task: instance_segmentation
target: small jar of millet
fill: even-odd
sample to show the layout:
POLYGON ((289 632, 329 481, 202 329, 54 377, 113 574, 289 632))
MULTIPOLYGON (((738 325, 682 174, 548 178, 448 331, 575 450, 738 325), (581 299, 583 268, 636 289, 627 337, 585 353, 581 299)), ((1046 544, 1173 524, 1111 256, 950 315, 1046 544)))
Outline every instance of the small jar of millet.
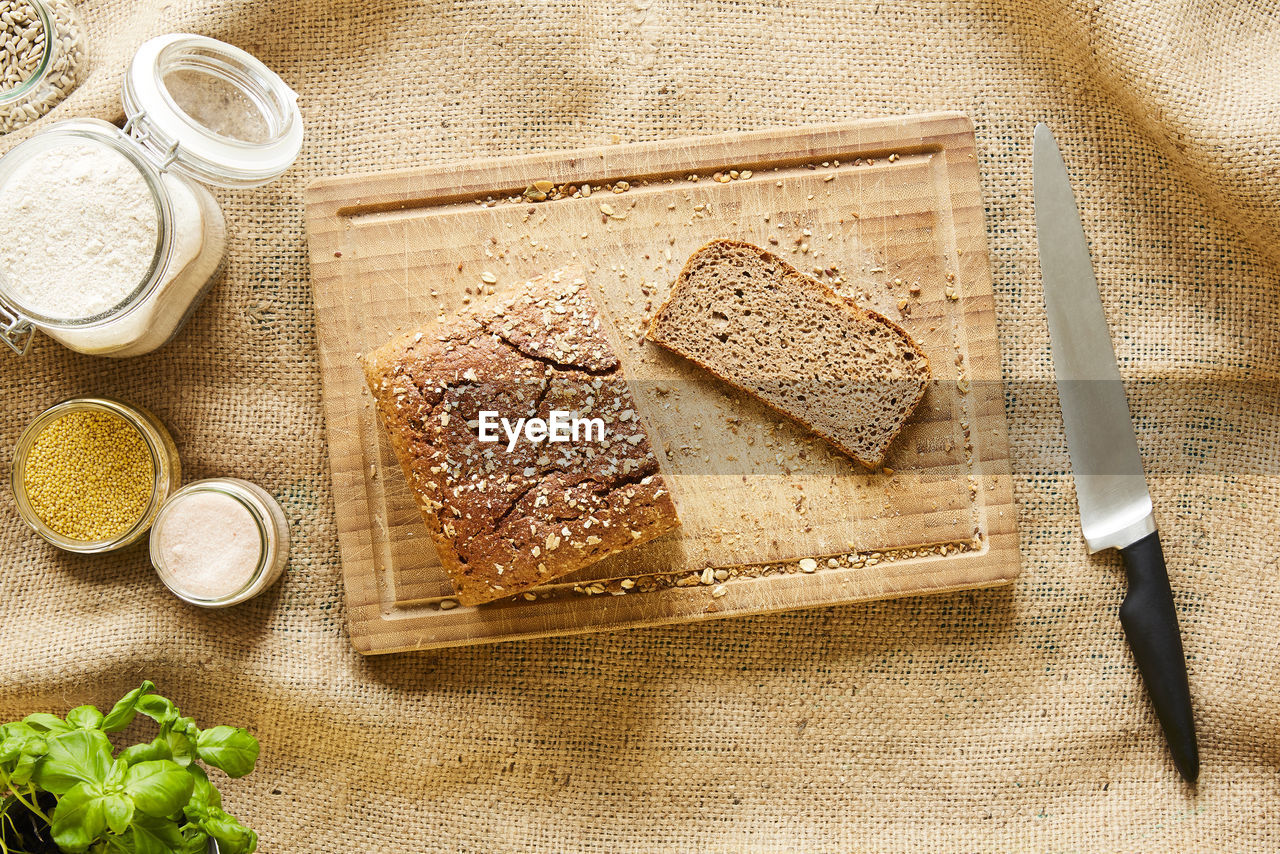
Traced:
POLYGON ((181 482, 181 465, 173 439, 162 423, 147 410, 108 398, 73 398, 51 406, 37 417, 19 437, 14 453, 11 482, 19 514, 36 533, 60 549, 82 553, 106 552, 128 546, 145 536, 163 503, 181 482))

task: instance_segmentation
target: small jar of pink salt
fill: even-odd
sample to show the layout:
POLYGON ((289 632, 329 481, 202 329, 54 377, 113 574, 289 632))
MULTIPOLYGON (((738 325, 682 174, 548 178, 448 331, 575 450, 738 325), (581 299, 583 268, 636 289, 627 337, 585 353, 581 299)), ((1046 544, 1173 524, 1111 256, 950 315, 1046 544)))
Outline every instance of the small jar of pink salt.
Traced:
POLYGON ((188 603, 209 608, 232 606, 255 596, 279 580, 289 557, 289 526, 282 509, 274 497, 253 483, 233 478, 216 478, 193 482, 176 491, 165 503, 154 520, 150 536, 150 558, 161 579, 173 593, 188 603))

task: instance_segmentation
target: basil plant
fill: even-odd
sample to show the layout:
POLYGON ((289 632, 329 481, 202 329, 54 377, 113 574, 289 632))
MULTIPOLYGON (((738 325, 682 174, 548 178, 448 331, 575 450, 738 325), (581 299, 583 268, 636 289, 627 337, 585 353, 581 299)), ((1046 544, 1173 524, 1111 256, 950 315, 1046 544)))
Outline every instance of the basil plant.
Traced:
POLYGON ((217 768, 236 779, 252 772, 259 754, 259 741, 244 729, 222 726, 201 730, 169 700, 154 693, 155 686, 149 681, 125 695, 106 715, 93 706, 76 707, 63 718, 42 712, 0 727, 0 854, 31 854, 60 851, 69 854, 204 854, 215 840, 221 854, 251 854, 257 847, 257 835, 222 809, 221 796, 201 764, 217 768), (153 740, 116 750, 108 736, 129 726, 139 714, 156 721, 160 731, 153 740))

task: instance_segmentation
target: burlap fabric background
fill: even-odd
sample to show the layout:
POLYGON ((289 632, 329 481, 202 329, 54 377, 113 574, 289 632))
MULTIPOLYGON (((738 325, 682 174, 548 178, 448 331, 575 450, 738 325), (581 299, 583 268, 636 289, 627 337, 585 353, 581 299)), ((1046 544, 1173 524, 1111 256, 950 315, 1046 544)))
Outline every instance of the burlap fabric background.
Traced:
POLYGON ((228 274, 177 341, 152 356, 124 362, 78 357, 43 339, 27 359, 0 358, 4 468, 17 433, 42 407, 70 394, 111 393, 154 409, 176 432, 189 476, 240 475, 278 494, 291 517, 296 545, 287 578, 268 596, 223 613, 197 613, 162 590, 141 548, 90 560, 57 553, 23 529, 7 493, 0 503, 0 714, 110 701, 147 676, 202 722, 240 722, 260 734, 265 752, 254 777, 226 785, 228 806, 260 829, 265 852, 570 851, 987 851, 1272 851, 1280 849, 1280 580, 1275 533, 1280 513, 1280 424, 1275 388, 1280 352, 1280 2, 944 2, 593 0, 402 3, 105 0, 85 3, 96 65, 91 81, 54 114, 119 116, 119 77, 136 44, 153 34, 190 30, 230 41, 259 55, 299 90, 309 138, 297 168, 266 190, 219 193, 234 230, 228 274), (315 176, 485 155, 855 118, 944 108, 967 111, 977 126, 1022 527, 1024 575, 1009 589, 701 625, 361 660, 347 642, 315 354, 302 208, 303 187, 315 176), (1142 383, 1132 394, 1184 631, 1205 769, 1195 792, 1178 781, 1114 615, 1125 584, 1114 556, 1087 557, 1080 539, 1050 369, 1031 211, 1030 130, 1041 118, 1054 124, 1076 180, 1123 374, 1142 383))

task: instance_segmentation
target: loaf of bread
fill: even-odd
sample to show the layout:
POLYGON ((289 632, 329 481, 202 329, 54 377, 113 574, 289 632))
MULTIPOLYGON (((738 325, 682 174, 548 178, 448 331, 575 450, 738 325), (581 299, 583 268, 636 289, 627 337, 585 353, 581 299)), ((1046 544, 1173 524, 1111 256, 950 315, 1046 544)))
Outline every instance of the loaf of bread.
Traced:
POLYGON ((603 333, 597 307, 584 283, 538 280, 496 309, 462 316, 446 329, 405 334, 361 358, 381 417, 446 571, 455 580, 457 600, 470 606, 521 592, 673 530, 680 521, 613 349, 603 333), (539 419, 550 424, 559 411, 567 441, 546 440, 544 431, 509 432, 493 426, 495 420, 539 419), (565 426, 566 412, 583 425, 565 426), (482 432, 492 436, 496 429, 497 441, 481 441, 482 432))
POLYGON ((769 252, 743 241, 715 240, 695 252, 684 267, 671 294, 650 325, 646 338, 687 358, 815 432, 844 453, 871 469, 881 465, 891 443, 925 394, 931 376, 926 355, 904 330, 879 314, 862 309, 769 252))

